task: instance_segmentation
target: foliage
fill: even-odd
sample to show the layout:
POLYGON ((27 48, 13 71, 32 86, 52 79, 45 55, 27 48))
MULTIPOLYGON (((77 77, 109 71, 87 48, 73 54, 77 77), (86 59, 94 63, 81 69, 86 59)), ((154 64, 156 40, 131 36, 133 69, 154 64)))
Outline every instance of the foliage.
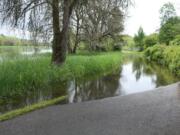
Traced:
POLYGON ((145 49, 146 48, 156 45, 158 42, 158 34, 154 33, 155 34, 152 34, 148 36, 146 36, 144 41, 145 45, 145 49))
POLYGON ((84 2, 80 1, 75 7, 75 9, 73 13, 71 27, 72 31, 74 32, 75 38, 72 36, 75 40, 73 44, 70 45, 71 51, 73 47, 73 51, 70 52, 77 52, 75 51, 80 42, 85 41, 86 43, 86 48, 90 51, 107 51, 112 50, 121 49, 121 43, 117 43, 116 37, 120 35, 123 31, 124 30, 124 26, 125 10, 131 2, 131 0, 118 0, 120 1, 114 0, 91 0, 86 3, 87 4, 81 4, 84 2))
POLYGON ((57 84, 71 80, 75 78, 81 78, 89 76, 94 76, 111 72, 119 67, 121 59, 121 54, 119 53, 104 53, 106 54, 88 55, 79 55, 73 56, 75 55, 68 56, 68 58, 64 65, 63 64, 61 67, 49 65, 50 57, 51 56, 47 55, 33 56, 28 58, 26 57, 20 57, 12 59, 4 60, 0 63, 0 87, 1 85, 0 96, 2 98, 9 98, 22 96, 30 92, 47 89, 51 87, 55 84, 57 84))
POLYGON ((135 46, 135 43, 133 37, 132 37, 128 35, 123 35, 122 38, 124 42, 123 46, 123 50, 133 50, 135 46))
POLYGON ((152 47, 149 47, 149 48, 145 50, 145 56, 150 60, 155 61, 162 65, 167 66, 170 70, 170 71, 179 77, 180 77, 180 69, 179 71, 180 67, 180 46, 168 46, 160 45, 156 45, 152 47))
POLYGON ((143 51, 144 47, 144 42, 145 34, 142 27, 140 27, 138 31, 137 35, 134 36, 134 38, 135 46, 140 50, 138 51, 143 51))
POLYGON ((170 42, 170 45, 180 45, 180 35, 177 35, 174 40, 170 42))
POLYGON ((118 36, 114 36, 113 38, 109 36, 105 37, 99 41, 97 42, 96 46, 91 45, 93 46, 93 51, 92 49, 89 45, 89 42, 83 41, 79 42, 79 44, 77 48, 76 52, 81 51, 97 52, 106 52, 117 51, 121 51, 122 47, 124 43, 124 42, 121 37, 122 36, 116 35, 118 36))
POLYGON ((160 12, 161 18, 160 16, 161 22, 161 26, 165 24, 169 19, 176 16, 176 11, 174 5, 172 3, 168 2, 169 3, 165 3, 160 10, 160 12))
POLYGON ((28 106, 21 109, 19 109, 6 113, 2 115, 0 115, 0 121, 4 121, 10 119, 11 119, 24 114, 35 110, 43 108, 48 106, 53 105, 62 101, 66 99, 66 96, 61 96, 63 97, 56 98, 51 100, 39 102, 39 103, 28 106))
MULTIPOLYGON (((6 36, 2 34, 0 36, 0 46, 28 46, 35 45, 33 42, 33 41, 25 39, 21 39, 16 37, 8 36, 6 36)), ((39 42, 38 45, 45 45, 43 44, 39 42)))
POLYGON ((174 18, 169 18, 171 19, 167 20, 165 24, 161 26, 159 36, 159 41, 162 43, 166 43, 164 44, 169 45, 170 41, 174 40, 176 36, 180 34, 180 18, 178 17, 172 17, 174 18))
MULTIPOLYGON (((131 3, 131 0, 95 0, 86 1, 80 0, 2 0, 0 6, 0 11, 1 19, 3 23, 9 24, 15 27, 27 30, 33 39, 34 43, 36 43, 36 40, 45 41, 49 42, 52 38, 53 49, 51 62, 56 65, 61 65, 65 62, 66 58, 67 51, 69 39, 68 31, 69 33, 69 28, 76 29, 74 33, 76 34, 75 40, 75 44, 71 52, 77 52, 75 51, 80 41, 78 41, 82 38, 78 35, 83 35, 83 40, 86 40, 86 42, 89 42, 89 48, 94 51, 100 40, 107 35, 112 35, 117 34, 123 30, 122 26, 125 13, 124 11, 128 8, 131 3)), ((71 48, 69 46, 69 51, 71 48)))
POLYGON ((11 46, 20 45, 20 40, 17 38, 13 37, 9 37, 2 35, 0 35, 0 46, 5 46, 3 45, 7 46, 11 46))

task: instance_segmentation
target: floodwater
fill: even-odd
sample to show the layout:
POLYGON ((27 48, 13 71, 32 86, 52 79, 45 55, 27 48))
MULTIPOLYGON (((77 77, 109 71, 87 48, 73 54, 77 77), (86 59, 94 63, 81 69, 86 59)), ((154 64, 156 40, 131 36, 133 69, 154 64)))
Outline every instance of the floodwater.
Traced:
POLYGON ((29 92, 25 95, 21 97, 7 98, 0 100, 0 114, 19 108, 45 100, 52 99, 64 95, 68 95, 68 99, 59 104, 70 103, 74 103, 87 101, 100 99, 110 97, 119 96, 123 96, 127 95, 151 90, 158 87, 168 85, 180 81, 180 80, 170 73, 170 71, 164 67, 158 65, 154 63, 148 62, 141 57, 136 57, 132 55, 126 58, 121 66, 118 71, 114 71, 113 73, 106 75, 100 76, 93 78, 89 78, 78 80, 75 79, 68 82, 64 82, 56 85, 55 86, 51 86, 45 90, 40 90, 29 92))
POLYGON ((142 58, 140 57, 136 57, 136 58, 133 56, 126 59, 123 64, 120 68, 121 70, 109 75, 103 76, 93 80, 86 80, 78 82, 79 81, 72 81, 69 86, 68 89, 69 98, 68 101, 69 103, 80 102, 98 99, 109 97, 120 96, 128 95, 130 94, 148 91, 152 90, 161 86, 165 86, 180 81, 176 77, 169 72, 169 70, 154 63, 150 63, 146 61, 142 58))

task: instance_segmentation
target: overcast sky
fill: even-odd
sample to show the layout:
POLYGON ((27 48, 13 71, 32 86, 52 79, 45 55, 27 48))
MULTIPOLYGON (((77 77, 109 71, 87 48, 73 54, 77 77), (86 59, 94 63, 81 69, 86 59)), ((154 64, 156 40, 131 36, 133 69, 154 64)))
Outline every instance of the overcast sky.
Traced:
MULTIPOLYGON (((172 2, 174 4, 177 11, 177 13, 180 17, 180 0, 134 0, 135 4, 134 6, 129 9, 129 16, 127 20, 126 19, 125 29, 125 33, 133 36, 136 33, 140 26, 142 26, 146 34, 149 34, 155 32, 158 28, 159 30, 160 21, 159 16, 159 11, 163 4, 168 2, 172 2)), ((0 34, 10 35, 14 35, 18 36, 23 35, 21 31, 21 33, 22 34, 18 34, 20 31, 15 31, 11 28, 1 28, 0 26, 0 34)))
POLYGON ((160 18, 159 11, 161 7, 162 7, 164 3, 170 2, 174 4, 177 11, 177 13, 180 17, 180 0, 133 0, 135 1, 135 5, 129 9, 129 17, 126 21, 125 33, 133 36, 138 30, 140 26, 142 26, 146 34, 149 34, 155 32, 158 28, 159 30, 160 22, 159 16, 160 18))

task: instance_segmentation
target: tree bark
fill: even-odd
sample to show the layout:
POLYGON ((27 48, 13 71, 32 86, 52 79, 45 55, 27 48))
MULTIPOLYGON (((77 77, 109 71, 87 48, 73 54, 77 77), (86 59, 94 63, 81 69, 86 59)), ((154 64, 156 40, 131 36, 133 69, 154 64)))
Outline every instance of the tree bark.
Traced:
POLYGON ((77 20, 76 33, 75 42, 72 53, 74 53, 75 55, 79 42, 79 34, 80 22, 79 23, 80 20, 78 16, 79 15, 75 15, 77 16, 77 20))
POLYGON ((65 54, 62 52, 62 48, 63 48, 61 44, 61 35, 60 28, 59 13, 59 0, 53 0, 52 3, 52 9, 53 25, 53 33, 54 33, 53 37, 54 35, 53 40, 53 45, 52 62, 54 64, 59 64, 64 62, 64 57, 63 59, 62 54, 65 54))
POLYGON ((52 63, 56 64, 57 65, 61 65, 65 62, 66 58, 67 49, 68 39, 68 30, 70 21, 70 17, 72 13, 73 7, 75 3, 76 0, 74 0, 72 3, 71 0, 64 0, 63 2, 64 7, 63 12, 63 24, 62 31, 60 31, 59 13, 59 0, 53 0, 52 6, 53 12, 53 29, 54 35, 53 46, 52 63))

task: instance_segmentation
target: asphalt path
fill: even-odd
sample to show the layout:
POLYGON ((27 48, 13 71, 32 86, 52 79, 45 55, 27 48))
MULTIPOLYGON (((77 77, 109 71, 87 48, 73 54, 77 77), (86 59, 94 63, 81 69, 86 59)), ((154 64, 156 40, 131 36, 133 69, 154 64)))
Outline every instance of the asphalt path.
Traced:
POLYGON ((147 92, 136 94, 120 97, 109 98, 101 100, 74 104, 64 105, 59 105, 48 107, 44 109, 38 110, 16 118, 11 120, 0 123, 0 135, 180 135, 180 83, 179 83, 147 92))

